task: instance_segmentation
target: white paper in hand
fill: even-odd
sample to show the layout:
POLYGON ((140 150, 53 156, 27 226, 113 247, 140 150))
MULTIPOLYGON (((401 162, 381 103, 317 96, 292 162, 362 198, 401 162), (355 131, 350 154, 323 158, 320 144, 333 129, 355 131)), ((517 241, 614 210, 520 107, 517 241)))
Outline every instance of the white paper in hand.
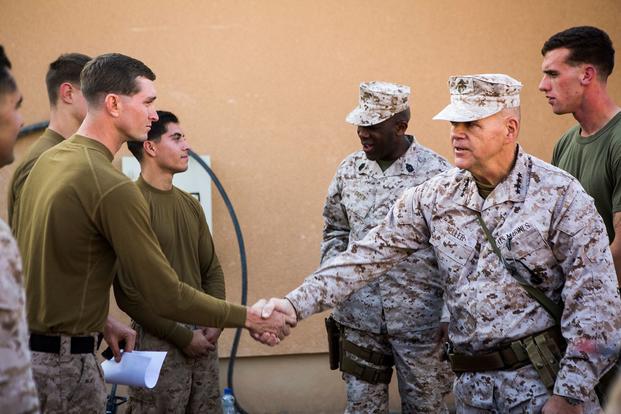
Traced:
POLYGON ((104 372, 104 378, 107 383, 127 385, 138 387, 154 388, 156 384, 167 352, 139 351, 135 351, 127 353, 123 353, 121 362, 117 363, 114 359, 104 361, 101 365, 104 372))

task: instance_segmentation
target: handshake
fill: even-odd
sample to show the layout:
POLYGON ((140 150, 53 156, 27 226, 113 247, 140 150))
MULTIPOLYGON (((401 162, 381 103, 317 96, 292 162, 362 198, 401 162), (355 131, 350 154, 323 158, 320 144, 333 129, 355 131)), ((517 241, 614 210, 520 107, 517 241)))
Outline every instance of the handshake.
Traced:
POLYGON ((249 331, 251 336, 256 340, 264 344, 271 346, 277 345, 284 337, 289 335, 292 328, 297 325, 297 317, 295 309, 288 299, 273 298, 268 301, 266 299, 262 299, 247 309, 247 314, 245 326, 249 331))

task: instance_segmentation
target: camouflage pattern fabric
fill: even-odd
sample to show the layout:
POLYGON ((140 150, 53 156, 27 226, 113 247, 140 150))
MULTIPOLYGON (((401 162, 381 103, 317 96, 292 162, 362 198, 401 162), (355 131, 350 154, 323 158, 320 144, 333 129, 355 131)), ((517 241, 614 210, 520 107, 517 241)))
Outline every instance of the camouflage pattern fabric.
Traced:
POLYGON ((129 387, 129 399, 128 414, 152 414, 221 413, 221 409, 219 385, 219 366, 217 350, 210 352, 208 356, 200 358, 189 358, 180 349, 166 341, 149 334, 140 325, 134 324, 134 328, 137 332, 137 349, 152 351, 168 351, 158 381, 153 389, 129 387))
MULTIPOLYGON (((350 155, 341 163, 329 188, 323 212, 324 226, 321 254, 322 263, 346 250, 350 244, 361 239, 386 216, 393 204, 406 189, 420 184, 439 173, 449 169, 450 165, 445 159, 415 141, 415 137, 409 137, 413 142, 405 153, 383 172, 377 162, 368 160, 362 150, 350 155)), ((431 248, 404 259, 377 281, 370 284, 354 294, 335 309, 334 316, 337 321, 352 328, 371 332, 395 334, 437 327, 440 321, 442 301, 442 288, 435 258, 431 248)))
POLYGON ((449 90, 452 102, 432 119, 437 120, 445 120, 457 122, 466 122, 485 118, 499 112, 505 108, 514 108, 520 106, 520 92, 522 85, 519 81, 503 74, 484 74, 480 75, 456 76, 449 77, 449 90))
MULTIPOLYGON (((510 173, 485 200, 480 197, 473 176, 467 171, 456 168, 432 178, 418 187, 407 190, 397 202, 388 216, 361 241, 353 243, 346 252, 328 261, 299 287, 287 295, 301 318, 335 305, 369 281, 379 277, 395 264, 414 252, 430 248, 435 252, 445 288, 446 303, 451 315, 449 335, 457 353, 471 354, 488 351, 504 343, 543 331, 555 324, 547 312, 526 294, 504 267, 485 238, 477 219, 480 212, 505 257, 514 261, 527 281, 540 289, 552 300, 564 302, 561 330, 568 344, 554 388, 554 393, 586 401, 601 374, 611 366, 619 351, 621 316, 618 311, 621 305, 605 228, 592 200, 575 179, 563 171, 527 154, 518 146, 517 160, 510 173)), ((507 390, 497 390, 492 397, 501 400, 507 390)))
MULTIPOLYGON (((442 403, 443 397, 452 389, 453 375, 446 363, 441 361, 439 354, 441 347, 437 348, 432 340, 438 334, 436 329, 428 329, 392 337, 385 335, 378 335, 348 328, 344 328, 344 334, 346 339, 354 344, 386 354, 394 355, 399 391, 401 398, 401 412, 406 413, 443 413, 448 412, 442 403)), ((388 413, 388 384, 373 384, 360 380, 349 374, 343 372, 343 378, 346 382, 347 396, 347 407, 345 413, 349 414, 366 413, 388 413)), ((383 368, 363 360, 350 353, 350 358, 363 365, 378 368, 383 368)))
POLYGON ((351 112, 346 116, 346 122, 356 125, 363 126, 369 126, 378 124, 407 109, 409 105, 408 100, 410 93, 410 88, 407 86, 388 82, 376 81, 360 83, 359 105, 351 112))
MULTIPOLYGON (((453 375, 446 363, 422 363, 428 350, 434 347, 435 335, 426 336, 423 343, 408 343, 407 338, 419 332, 435 331, 439 325, 442 306, 442 289, 433 250, 427 249, 404 259, 379 280, 361 289, 340 305, 334 312, 335 319, 347 327, 354 328, 358 339, 353 342, 360 345, 373 344, 372 348, 388 354, 395 352, 411 357, 396 364, 404 410, 408 407, 439 406, 443 393, 449 393, 453 375), (420 387, 416 384, 432 383, 434 387, 420 387), (443 392, 429 392, 434 388, 443 392), (417 355, 419 349, 423 354, 417 355)), ((408 136, 412 142, 408 150, 384 172, 375 161, 368 160, 363 151, 354 152, 341 163, 329 188, 324 210, 324 229, 321 249, 322 263, 346 250, 350 243, 362 239, 366 233, 381 221, 404 190, 417 185, 451 167, 445 159, 416 142, 414 137, 408 136)), ((388 405, 388 387, 384 384, 370 384, 345 373, 348 392, 348 412, 384 412, 388 405)))
POLYGON ((12 235, 11 231, 5 222, 0 219, 0 413, 12 414, 23 413, 39 413, 39 407, 36 389, 32 374, 31 355, 28 345, 28 338, 29 334, 25 314, 25 297, 22 278, 22 264, 16 242, 12 235))
MULTIPOLYGON (((458 413, 469 414, 489 413, 500 414, 540 414, 543 406, 550 397, 533 366, 529 365, 513 371, 501 371, 481 373, 462 373, 455 382, 454 395, 458 413)), ((593 414, 600 413, 601 409, 595 393, 591 393, 583 406, 583 414, 593 414)))
MULTIPOLYGON (((70 354, 70 337, 63 335, 61 339, 61 348, 58 354, 52 353, 32 352, 33 370, 42 412, 51 414, 72 413, 78 414, 87 413, 105 413, 106 397, 106 389, 104 384, 103 373, 94 353, 82 354, 70 354)), ((97 337, 97 332, 92 335, 97 337)))

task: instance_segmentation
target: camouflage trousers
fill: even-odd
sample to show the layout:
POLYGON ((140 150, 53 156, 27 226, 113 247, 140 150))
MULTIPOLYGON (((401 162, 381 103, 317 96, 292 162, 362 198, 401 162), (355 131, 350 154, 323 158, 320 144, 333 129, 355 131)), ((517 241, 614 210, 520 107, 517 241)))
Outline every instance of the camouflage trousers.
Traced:
POLYGON ((74 413, 78 414, 95 413, 105 413, 106 391, 103 378, 103 372, 93 353, 83 354, 70 354, 70 338, 66 336, 61 336, 61 348, 58 354, 52 353, 32 352, 32 358, 33 372, 39 398, 41 412, 46 413, 74 413))
POLYGON ((141 326, 135 325, 137 333, 137 348, 150 351, 168 351, 157 384, 153 389, 130 387, 129 392, 130 397, 128 410, 128 414, 221 413, 221 409, 219 385, 219 364, 217 350, 210 352, 208 356, 199 358, 189 358, 177 347, 144 331, 141 326))
MULTIPOLYGON (((344 327, 345 338, 356 345, 394 356, 396 370, 401 401, 402 413, 442 413, 447 411, 443 403, 443 397, 450 392, 451 387, 454 376, 447 363, 439 360, 439 352, 434 341, 438 330, 432 329, 395 336, 361 331, 344 327)), ((346 382, 347 394, 347 403, 346 414, 373 413, 388 413, 388 384, 372 384, 357 378, 347 373, 343 373, 343 378, 346 382)), ((379 367, 350 354, 350 357, 361 364, 377 368, 379 367)))
POLYGON ((7 414, 31 414, 39 413, 39 403, 30 365, 29 365, 18 371, 9 372, 10 378, 5 382, 0 382, 0 413, 7 414))
MULTIPOLYGON (((545 386, 532 366, 528 365, 519 369, 510 371, 495 371, 479 373, 463 373, 455 380, 454 393, 457 413, 470 414, 482 414, 486 413, 495 414, 531 414, 540 413, 550 396, 545 386)), ((596 394, 592 392, 590 400, 584 403, 584 414, 602 413, 596 394)))

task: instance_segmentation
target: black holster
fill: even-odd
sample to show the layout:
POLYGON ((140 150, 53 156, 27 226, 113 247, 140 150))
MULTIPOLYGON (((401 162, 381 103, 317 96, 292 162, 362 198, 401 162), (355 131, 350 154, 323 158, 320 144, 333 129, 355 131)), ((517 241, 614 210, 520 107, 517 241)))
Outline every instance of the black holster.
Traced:
POLYGON ((340 356, 340 338, 341 334, 340 330, 339 325, 331 315, 325 319, 325 324, 327 333, 329 353, 329 361, 331 370, 335 370, 339 368, 340 356))

